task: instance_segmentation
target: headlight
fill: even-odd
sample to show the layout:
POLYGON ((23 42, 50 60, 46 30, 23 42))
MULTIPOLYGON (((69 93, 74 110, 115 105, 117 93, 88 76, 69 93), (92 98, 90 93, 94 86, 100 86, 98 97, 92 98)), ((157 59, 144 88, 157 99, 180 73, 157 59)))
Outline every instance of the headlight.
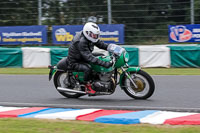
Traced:
POLYGON ((129 54, 126 52, 124 52, 124 59, 126 63, 128 62, 129 58, 129 54))

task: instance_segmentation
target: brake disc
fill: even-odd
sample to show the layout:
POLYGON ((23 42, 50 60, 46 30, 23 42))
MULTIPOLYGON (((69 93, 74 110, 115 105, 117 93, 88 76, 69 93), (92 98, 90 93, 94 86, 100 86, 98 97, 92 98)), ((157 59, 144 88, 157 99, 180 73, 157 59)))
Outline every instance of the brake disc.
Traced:
POLYGON ((135 77, 133 80, 137 86, 139 88, 135 88, 133 84, 130 82, 130 85, 132 89, 136 92, 141 92, 145 89, 146 85, 144 80, 143 79, 139 77, 135 77))

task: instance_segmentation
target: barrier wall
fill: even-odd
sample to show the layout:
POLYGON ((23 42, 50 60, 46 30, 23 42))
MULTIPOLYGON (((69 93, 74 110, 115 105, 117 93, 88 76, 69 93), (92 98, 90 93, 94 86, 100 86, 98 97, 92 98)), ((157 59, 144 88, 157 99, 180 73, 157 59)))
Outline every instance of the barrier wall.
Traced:
POLYGON ((126 46, 124 47, 129 54, 129 57, 130 59, 128 63, 130 66, 139 66, 139 49, 136 47, 126 46))
POLYGON ((144 67, 170 67, 170 49, 168 47, 164 46, 139 46, 139 66, 144 67))
POLYGON ((24 47, 26 48, 22 48, 23 62, 23 67, 26 68, 41 67, 47 67, 50 63, 50 49, 48 48, 38 48, 24 47))
POLYGON ((196 46, 167 46, 170 48, 171 52, 171 67, 200 67, 200 45, 196 46))
POLYGON ((67 56, 68 54, 68 48, 51 48, 50 52, 51 58, 51 65, 56 65, 58 61, 62 59, 62 58, 67 56))
MULTIPOLYGON (((150 46, 123 46, 127 51, 129 54, 130 59, 129 60, 128 64, 132 66, 149 67, 200 67, 200 45, 183 45, 185 46, 178 45, 174 46, 164 45, 154 45, 150 46)), ((64 57, 66 57, 68 53, 68 48, 51 47, 47 48, 41 47, 33 47, 11 48, 6 48, 0 47, 0 67, 16 67, 33 68, 48 67, 48 65, 53 65, 57 64, 58 61, 64 57)), ((108 55, 108 52, 97 48, 95 48, 94 52, 99 52, 108 55)))
POLYGON ((21 48, 4 48, 0 47, 0 67, 22 67, 22 52, 21 48))

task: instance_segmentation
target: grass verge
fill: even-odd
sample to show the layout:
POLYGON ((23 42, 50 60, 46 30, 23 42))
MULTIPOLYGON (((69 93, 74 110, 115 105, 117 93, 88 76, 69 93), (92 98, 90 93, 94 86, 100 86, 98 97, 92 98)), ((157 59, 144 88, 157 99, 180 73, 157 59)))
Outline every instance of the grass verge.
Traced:
POLYGON ((0 131, 3 133, 196 133, 200 132, 200 126, 178 126, 162 125, 158 125, 138 124, 124 125, 104 124, 92 122, 78 121, 74 121, 54 120, 48 120, 34 119, 14 118, 1 118, 0 121, 0 131))
POLYGON ((49 70, 50 69, 44 68, 0 68, 0 74, 28 74, 26 75, 33 74, 48 74, 49 70))
POLYGON ((144 68, 146 69, 142 69, 152 75, 200 75, 200 69, 198 68, 144 68))
MULTIPOLYGON (((198 68, 144 68, 143 70, 147 72, 151 75, 200 75, 200 69, 198 68)), ((36 68, 32 69, 22 68, 0 68, 0 74, 48 74, 49 70, 50 69, 44 68, 36 68)))

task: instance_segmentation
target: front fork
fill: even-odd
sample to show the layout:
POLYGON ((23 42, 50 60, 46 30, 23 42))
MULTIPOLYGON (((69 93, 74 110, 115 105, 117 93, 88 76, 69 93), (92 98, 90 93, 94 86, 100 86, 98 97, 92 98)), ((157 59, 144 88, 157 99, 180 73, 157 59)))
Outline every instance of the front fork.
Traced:
POLYGON ((120 80, 119 81, 121 87, 123 85, 122 81, 123 83, 124 76, 127 76, 130 81, 135 88, 139 88, 138 87, 134 81, 131 77, 130 72, 135 72, 136 74, 139 70, 140 72, 140 67, 131 67, 127 64, 126 63, 127 69, 126 69, 123 67, 119 68, 118 71, 118 72, 120 76, 120 80))
POLYGON ((138 87, 133 80, 128 72, 122 67, 121 68, 123 72, 128 78, 134 87, 134 88, 138 88, 138 87))

